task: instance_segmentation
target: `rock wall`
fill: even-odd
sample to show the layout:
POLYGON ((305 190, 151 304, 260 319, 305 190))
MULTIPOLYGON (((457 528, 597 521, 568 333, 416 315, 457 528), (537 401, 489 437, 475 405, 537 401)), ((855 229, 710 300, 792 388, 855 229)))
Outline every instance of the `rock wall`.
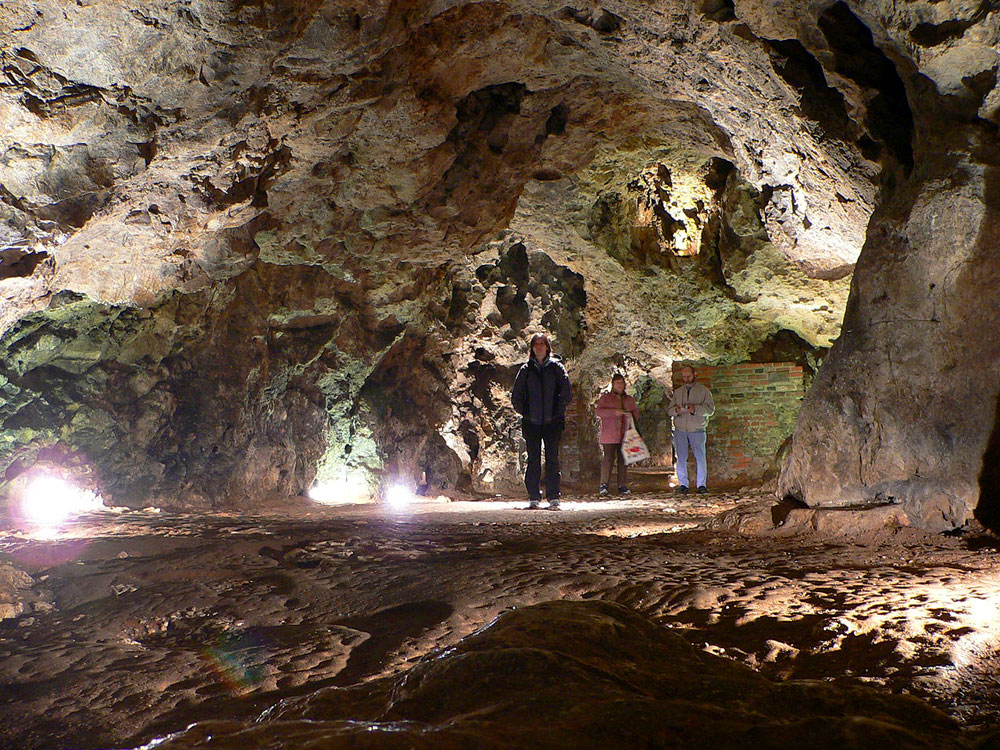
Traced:
POLYGON ((987 165, 973 160, 973 144, 950 144, 935 138, 934 157, 926 159, 902 192, 877 212, 868 236, 872 252, 863 253, 841 340, 836 344, 806 401, 806 411, 797 428, 790 461, 780 487, 814 505, 902 503, 915 523, 932 528, 949 528, 967 523, 978 505, 986 446, 996 426, 995 405, 1000 388, 1000 343, 988 331, 1000 308, 997 296, 1000 205, 994 147, 987 148, 987 165))
MULTIPOLYGON (((687 359, 724 364, 751 360, 783 337, 798 339, 814 361, 838 334, 850 276, 881 186, 887 216, 915 183, 946 172, 923 164, 928 116, 910 117, 918 47, 922 74, 950 81, 964 114, 988 121, 994 102, 988 54, 995 13, 971 13, 960 35, 942 5, 813 2, 792 10, 761 2, 637 4, 621 0, 572 9, 538 0, 350 3, 333 0, 199 4, 37 0, 0 9, 0 114, 8 126, 0 136, 0 340, 3 347, 0 460, 5 485, 38 460, 61 463, 115 503, 246 507, 305 492, 317 479, 375 490, 395 480, 459 493, 517 490, 519 435, 505 395, 531 330, 547 330, 567 358, 581 398, 591 399, 617 369, 658 399, 669 387, 672 362, 687 359)), ((826 481, 818 464, 788 486, 826 481)))
MULTIPOLYGON (((842 333, 807 397, 779 489, 814 506, 901 504, 912 524, 939 530, 964 525, 977 511, 995 524, 995 507, 979 507, 980 483, 988 441, 996 429, 995 405, 1000 387, 1000 342, 992 331, 1000 306, 997 292, 1000 196, 997 168, 1000 157, 1000 96, 996 88, 1000 26, 996 13, 985 7, 949 18, 945 9, 889 8, 868 2, 864 15, 878 32, 873 41, 896 59, 914 116, 909 152, 897 147, 897 166, 886 172, 882 203, 872 217, 864 249, 858 262, 842 333), (902 25, 910 30, 902 39, 884 30, 902 25)), ((834 52, 838 67, 850 64, 834 52)))

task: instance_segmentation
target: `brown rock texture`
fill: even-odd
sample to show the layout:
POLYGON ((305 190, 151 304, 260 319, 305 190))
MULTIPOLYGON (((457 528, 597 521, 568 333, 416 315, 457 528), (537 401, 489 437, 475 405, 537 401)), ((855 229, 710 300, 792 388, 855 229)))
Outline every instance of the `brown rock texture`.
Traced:
POLYGON ((813 505, 904 498, 946 524, 962 523, 975 503, 976 451, 990 432, 987 416, 942 422, 960 397, 998 391, 974 332, 991 320, 989 266, 996 114, 996 12, 937 3, 812 2, 787 8, 760 2, 591 2, 575 7, 539 0, 351 3, 344 0, 199 4, 38 0, 0 7, 0 346, 0 467, 5 485, 34 465, 60 455, 62 468, 118 504, 172 507, 255 507, 306 491, 316 480, 355 483, 374 490, 396 481, 459 493, 511 491, 520 483, 519 435, 505 394, 532 329, 552 333, 585 403, 575 427, 582 475, 596 455, 587 407, 614 368, 649 377, 650 404, 667 388, 673 360, 740 363, 791 333, 814 362, 838 334, 850 275, 877 206, 840 351, 808 402, 782 488, 813 505), (947 361, 975 359, 987 384, 969 379, 932 414, 913 412, 939 388, 947 361), (861 369, 905 385, 858 383, 864 404, 845 411, 843 383, 861 369), (936 283, 928 303, 920 256, 955 271, 936 283), (973 348, 949 359, 931 343, 958 335, 973 348), (948 319, 947 337, 915 321, 948 319), (917 476, 952 484, 919 490, 917 476))
POLYGON ((996 404, 1000 388, 1000 342, 991 327, 1000 310, 997 294, 1000 203, 997 174, 1000 152, 997 129, 1000 119, 996 89, 998 18, 996 12, 977 12, 953 19, 912 6, 897 11, 872 4, 865 11, 874 29, 909 27, 907 38, 875 37, 897 60, 913 111, 912 164, 886 174, 882 203, 874 213, 857 267, 841 336, 807 396, 779 488, 813 506, 856 506, 900 504, 913 524, 939 531, 964 525, 977 509, 985 522, 996 524, 997 485, 983 480, 996 457, 986 453, 990 438, 998 429, 996 404))
POLYGON ((939 535, 885 523, 879 533, 858 526, 853 511, 798 509, 780 528, 763 492, 679 496, 638 492, 625 502, 567 495, 561 513, 526 513, 523 501, 418 502, 405 509, 374 503, 338 508, 300 507, 283 514, 102 512, 79 518, 54 539, 0 530, 0 603, 0 656, 0 749, 95 750, 143 746, 200 724, 177 741, 203 745, 206 729, 221 743, 285 748, 307 717, 317 746, 331 746, 361 722, 388 745, 397 729, 416 742, 460 726, 486 745, 517 733, 522 747, 534 736, 553 742, 555 726, 575 745, 591 741, 583 727, 623 744, 639 733, 700 731, 723 742, 732 730, 754 733, 756 746, 780 743, 804 721, 837 747, 852 747, 839 731, 860 724, 869 742, 870 721, 887 722, 893 748, 916 732, 924 742, 973 746, 1000 721, 996 697, 1000 552, 983 535, 939 535), (460 642, 500 618, 501 627, 460 642), (503 717, 524 717, 519 727, 503 717))
POLYGON ((0 566, 0 620, 16 617, 31 609, 31 605, 35 603, 31 590, 31 577, 23 571, 5 563, 0 566))
POLYGON ((494 623, 439 655, 426 658, 401 677, 351 689, 319 691, 302 699, 288 699, 268 711, 265 720, 249 727, 237 722, 209 721, 194 725, 162 743, 163 748, 240 747, 279 743, 308 747, 380 747, 493 748, 522 747, 637 748, 741 747, 800 748, 805 745, 833 748, 957 748, 967 746, 948 718, 911 697, 886 695, 860 688, 841 689, 816 681, 771 683, 742 665, 693 649, 684 639, 618 604, 599 602, 549 602, 504 613, 494 623))

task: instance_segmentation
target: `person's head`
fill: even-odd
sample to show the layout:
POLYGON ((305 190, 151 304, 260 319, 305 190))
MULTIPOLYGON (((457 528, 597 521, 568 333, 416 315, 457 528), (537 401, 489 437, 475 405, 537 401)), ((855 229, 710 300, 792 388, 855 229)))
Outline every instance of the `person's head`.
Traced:
POLYGON ((617 373, 612 376, 611 387, 613 392, 620 394, 624 394, 626 387, 626 382, 624 377, 621 373, 617 373))
POLYGON ((531 355, 537 362, 544 362, 546 358, 551 355, 551 345, 547 334, 537 333, 532 336, 530 341, 531 355))
POLYGON ((695 382, 697 375, 696 370, 690 366, 685 366, 680 370, 681 379, 684 384, 690 384, 695 382))

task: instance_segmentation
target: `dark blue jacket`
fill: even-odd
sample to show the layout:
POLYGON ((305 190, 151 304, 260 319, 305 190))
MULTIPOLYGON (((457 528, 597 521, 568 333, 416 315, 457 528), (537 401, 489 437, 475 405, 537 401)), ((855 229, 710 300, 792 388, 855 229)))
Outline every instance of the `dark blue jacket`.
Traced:
POLYGON ((550 355, 540 367, 533 357, 521 367, 516 376, 512 393, 513 408, 525 419, 534 424, 547 424, 565 419, 565 412, 572 396, 572 388, 564 366, 556 357, 550 355))

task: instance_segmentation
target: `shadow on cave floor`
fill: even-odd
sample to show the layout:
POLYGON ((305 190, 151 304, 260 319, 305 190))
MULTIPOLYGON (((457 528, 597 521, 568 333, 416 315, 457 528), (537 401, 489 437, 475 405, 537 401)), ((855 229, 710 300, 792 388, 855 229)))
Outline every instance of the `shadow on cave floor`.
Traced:
POLYGON ((979 503, 974 513, 977 520, 995 533, 1000 533, 1000 395, 998 396, 994 412, 993 429, 984 454, 981 473, 979 478, 980 496, 979 503))
POLYGON ((679 633, 696 648, 740 661, 773 680, 804 678, 862 683, 924 698, 966 726, 980 728, 1000 722, 995 698, 1000 680, 1000 551, 969 549, 962 538, 924 535, 912 530, 868 543, 841 539, 749 537, 710 531, 703 524, 719 512, 768 502, 760 492, 679 496, 640 492, 628 497, 566 496, 562 512, 525 512, 523 498, 481 502, 422 502, 401 510, 375 505, 309 509, 309 515, 252 516, 109 513, 83 518, 54 539, 32 539, 27 531, 0 532, 0 746, 24 750, 137 746, 200 718, 223 717, 248 722, 281 699, 404 671, 423 657, 451 646, 506 611, 549 600, 598 600, 620 603, 679 633))

